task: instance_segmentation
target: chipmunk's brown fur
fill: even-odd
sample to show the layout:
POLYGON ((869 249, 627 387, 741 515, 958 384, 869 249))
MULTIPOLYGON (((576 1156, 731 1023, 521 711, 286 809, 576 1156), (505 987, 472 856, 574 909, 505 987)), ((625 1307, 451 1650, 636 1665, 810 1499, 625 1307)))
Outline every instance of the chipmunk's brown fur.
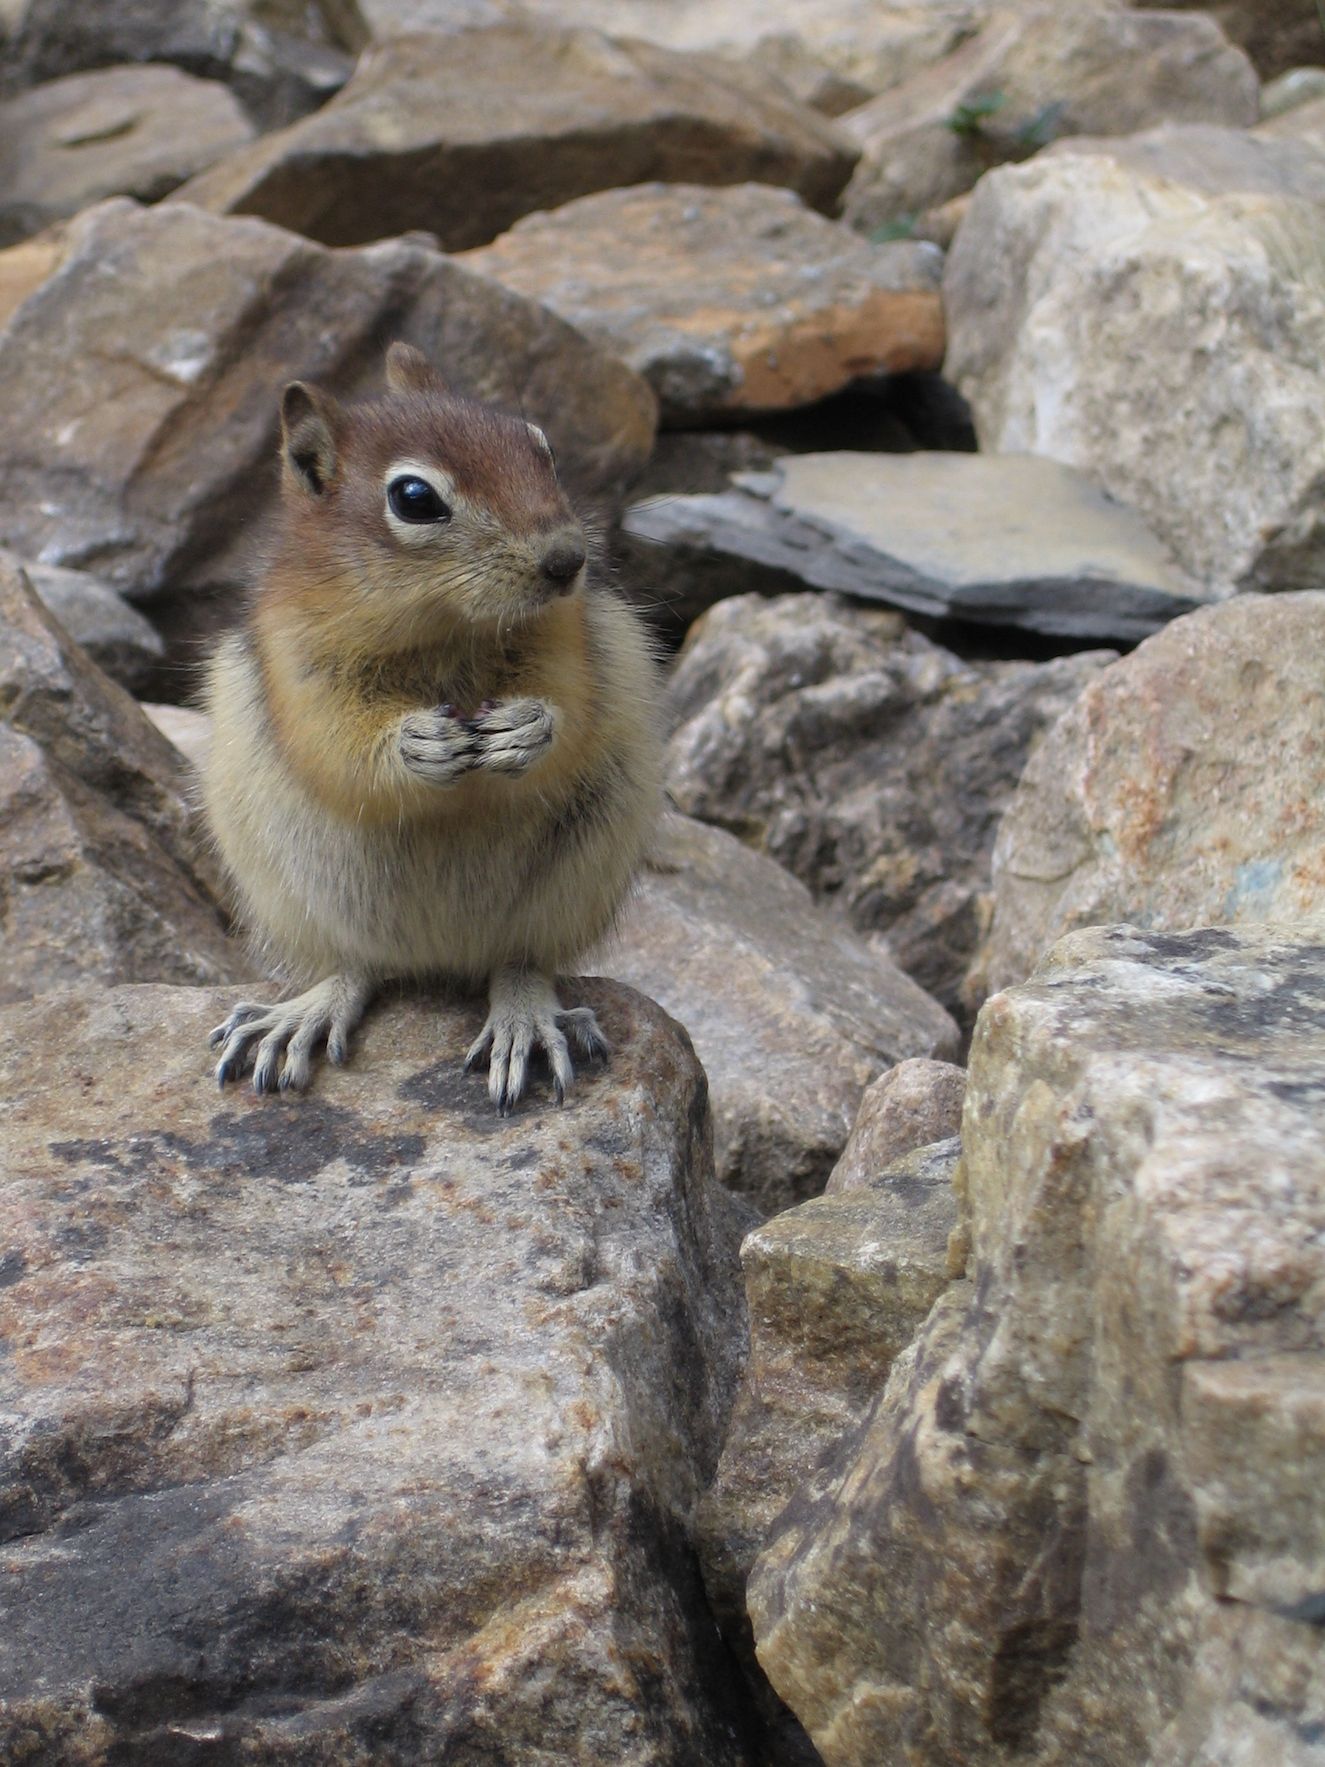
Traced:
POLYGON ((245 626, 222 644, 209 669, 207 696, 214 734, 204 783, 207 815, 250 925, 274 962, 308 991, 277 1007, 240 1004, 215 1034, 222 1085, 253 1060, 256 1091, 306 1087, 317 1046, 344 1061, 349 1034, 375 988, 389 978, 438 974, 489 987, 491 1012, 469 1060, 489 1059, 489 1091, 503 1111, 523 1093, 531 1051, 546 1051, 559 1098, 572 1079, 568 1039, 590 1055, 606 1048, 588 1010, 561 1011, 552 982, 610 927, 654 821, 659 792, 659 700, 655 668, 638 621, 612 594, 585 584, 583 535, 558 484, 547 439, 524 421, 449 395, 419 351, 397 344, 388 352, 388 397, 346 410, 320 391, 293 382, 283 397, 283 528, 245 626))

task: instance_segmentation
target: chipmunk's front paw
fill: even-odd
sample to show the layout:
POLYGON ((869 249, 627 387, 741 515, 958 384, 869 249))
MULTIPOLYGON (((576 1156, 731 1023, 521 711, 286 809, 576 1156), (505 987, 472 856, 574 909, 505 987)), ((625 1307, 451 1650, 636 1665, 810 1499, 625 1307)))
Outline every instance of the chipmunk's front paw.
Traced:
POLYGON ((489 1093, 500 1114, 506 1115, 526 1091, 530 1058, 536 1049, 544 1051, 551 1069, 556 1103, 562 1104, 575 1078, 569 1045, 587 1059, 606 1060, 610 1049, 593 1013, 589 1008, 561 1009, 550 983, 539 977, 521 976, 493 982, 490 1013, 481 1035, 470 1048, 464 1065, 467 1072, 487 1060, 489 1093))
POLYGON ((555 734, 556 718, 553 709, 545 702, 531 698, 520 698, 482 707, 466 723, 476 742, 475 765, 497 772, 522 773, 547 750, 555 734))
POLYGON ((399 751, 403 762, 410 771, 435 784, 450 784, 475 767, 479 760, 479 744, 469 720, 465 719, 450 704, 406 714, 401 724, 399 751))
POLYGON ((209 1035, 211 1047, 222 1046, 215 1076, 222 1089, 230 1079, 238 1079, 253 1059, 252 1087, 256 1093, 307 1089, 311 1079, 313 1053, 325 1041, 329 1058, 338 1065, 347 1059, 349 1036, 359 1021, 371 992, 366 984, 335 975, 295 999, 274 1005, 238 1004, 226 1020, 209 1035))

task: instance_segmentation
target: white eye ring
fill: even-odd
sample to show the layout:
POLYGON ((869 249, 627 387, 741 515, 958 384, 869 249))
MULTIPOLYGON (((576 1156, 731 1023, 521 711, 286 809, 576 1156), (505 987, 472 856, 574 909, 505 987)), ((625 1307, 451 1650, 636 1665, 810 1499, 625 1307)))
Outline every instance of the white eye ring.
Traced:
POLYGON ((419 479, 427 486, 452 516, 456 506, 455 489, 449 477, 435 465, 407 458, 392 462, 385 472, 383 480, 384 517, 394 536, 403 544, 413 547, 426 546, 450 525, 447 519, 420 522, 402 519, 391 506, 391 486, 403 478, 419 479))

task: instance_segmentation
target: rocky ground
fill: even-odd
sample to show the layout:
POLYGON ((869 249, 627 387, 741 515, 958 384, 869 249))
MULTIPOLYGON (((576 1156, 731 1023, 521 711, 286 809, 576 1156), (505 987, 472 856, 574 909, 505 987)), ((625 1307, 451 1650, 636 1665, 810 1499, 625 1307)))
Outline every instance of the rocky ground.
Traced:
POLYGON ((1273 0, 1173 10, 1106 0, 773 0, 133 0, 10 0, 0 30, 0 1761, 27 1764, 599 1763, 615 1767, 1323 1767, 1325 1727, 1325 31, 1316 8, 1273 0), (481 1019, 478 1002, 405 990, 370 1013, 350 1064, 297 1101, 215 1092, 205 1035, 240 990, 272 989, 239 937, 195 805, 197 659, 237 619, 274 497, 278 390, 298 374, 350 398, 374 389, 393 338, 420 346, 457 387, 535 419, 599 538, 596 565, 653 623, 669 669, 668 812, 622 927, 567 995, 597 1008, 614 1051, 557 1112, 542 1084, 504 1121, 458 1064, 481 1019))

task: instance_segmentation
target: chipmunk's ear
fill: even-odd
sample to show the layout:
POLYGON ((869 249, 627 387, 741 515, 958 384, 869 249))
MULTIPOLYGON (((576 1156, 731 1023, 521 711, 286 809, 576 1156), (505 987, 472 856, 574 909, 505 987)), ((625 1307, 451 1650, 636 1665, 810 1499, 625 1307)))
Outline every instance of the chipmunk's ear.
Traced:
POLYGON ((322 495, 335 475, 338 457, 337 436, 341 426, 342 412, 336 401, 322 390, 294 380, 285 387, 281 403, 284 463, 287 471, 299 486, 317 496, 322 495))
POLYGON ((417 347, 398 341, 390 344, 386 359, 386 380, 389 391, 396 393, 446 393, 445 383, 426 356, 417 347))

